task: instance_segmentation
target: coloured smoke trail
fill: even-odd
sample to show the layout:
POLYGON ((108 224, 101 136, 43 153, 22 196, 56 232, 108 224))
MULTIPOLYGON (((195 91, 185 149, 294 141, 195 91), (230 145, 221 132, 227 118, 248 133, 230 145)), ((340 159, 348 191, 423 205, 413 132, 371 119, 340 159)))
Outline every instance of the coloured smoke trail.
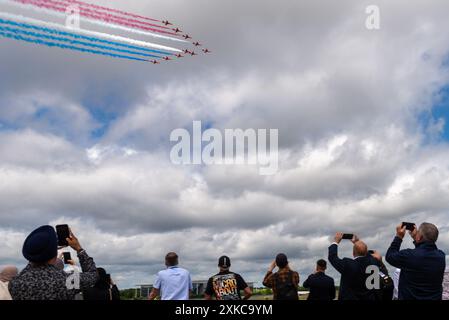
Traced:
MULTIPOLYGON (((156 33, 146 31, 139 29, 134 29, 118 24, 109 23, 101 20, 97 20, 81 16, 79 16, 80 21, 86 22, 103 27, 119 30, 139 35, 147 36, 165 40, 167 40, 186 43, 183 39, 171 37, 156 33)), ((43 6, 33 6, 29 4, 23 4, 22 2, 14 0, 0 0, 0 3, 5 3, 11 6, 22 9, 26 11, 32 11, 38 13, 42 13, 61 18, 65 19, 69 15, 65 12, 51 10, 43 6)))
MULTIPOLYGON (((0 3, 19 9, 21 14, 17 14, 0 11, 0 37, 34 44, 110 57, 158 64, 163 61, 167 61, 187 55, 194 56, 198 54, 193 49, 202 46, 199 41, 189 42, 191 36, 183 33, 179 27, 174 27, 172 23, 167 20, 160 20, 124 11, 75 0, 0 0, 0 3), (110 32, 100 32, 83 28, 41 20, 27 16, 30 11, 67 19, 69 18, 103 27, 109 30, 118 30, 133 34, 152 38, 152 42, 135 39, 130 36, 117 35, 110 32), (153 42, 159 40, 167 40, 180 45, 188 45, 193 48, 181 48, 153 42)), ((211 52, 207 49, 201 50, 206 54, 211 52)))
POLYGON ((181 52, 181 50, 175 48, 142 41, 136 40, 129 38, 118 36, 82 29, 69 28, 70 32, 66 32, 67 28, 59 24, 42 21, 17 15, 9 14, 0 12, 0 17, 15 22, 14 24, 17 25, 24 26, 27 22, 31 29, 40 30, 45 30, 50 33, 60 34, 62 35, 75 34, 82 38, 95 42, 102 42, 127 47, 133 49, 169 55, 173 53, 165 52, 168 51, 181 52), (81 35, 91 36, 89 37, 82 37, 81 35), (109 41, 107 40, 115 40, 115 42, 109 41), (18 22, 25 22, 21 24, 18 22), (158 50, 166 50, 166 51, 161 51, 158 50), (106 39, 103 41, 100 39, 106 39), (144 49, 149 48, 151 49, 144 49))
MULTIPOLYGON (((79 13, 81 17, 85 17, 91 19, 103 21, 103 22, 112 24, 121 25, 131 28, 136 29, 140 29, 146 31, 152 32, 159 33, 172 36, 178 36, 176 32, 172 31, 168 31, 157 28, 145 26, 127 21, 127 19, 120 18, 108 14, 104 14, 92 11, 92 10, 79 7, 79 13)), ((35 6, 41 8, 45 8, 53 11, 60 12, 65 12, 70 5, 59 1, 45 0, 13 0, 23 4, 35 6)))

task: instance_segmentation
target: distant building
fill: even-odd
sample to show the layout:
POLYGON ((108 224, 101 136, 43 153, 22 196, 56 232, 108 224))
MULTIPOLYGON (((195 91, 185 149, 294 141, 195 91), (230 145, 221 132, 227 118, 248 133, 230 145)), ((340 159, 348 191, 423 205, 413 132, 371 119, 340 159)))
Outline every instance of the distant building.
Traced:
POLYGON ((192 281, 193 290, 192 290, 194 295, 198 296, 203 295, 206 289, 208 280, 203 281, 201 280, 197 281, 192 281))
POLYGON ((150 293, 153 288, 153 285, 151 284, 144 284, 140 285, 135 285, 141 290, 138 290, 140 299, 141 298, 148 297, 150 293))
MULTIPOLYGON (((193 290, 193 294, 197 296, 201 296, 204 295, 207 285, 208 280, 195 280, 197 281, 192 281, 193 290)), ((139 285, 135 285, 140 289, 140 297, 148 297, 150 293, 153 288, 153 284, 143 284, 139 285)), ((254 283, 252 282, 247 282, 248 286, 252 289, 254 288, 254 283)))

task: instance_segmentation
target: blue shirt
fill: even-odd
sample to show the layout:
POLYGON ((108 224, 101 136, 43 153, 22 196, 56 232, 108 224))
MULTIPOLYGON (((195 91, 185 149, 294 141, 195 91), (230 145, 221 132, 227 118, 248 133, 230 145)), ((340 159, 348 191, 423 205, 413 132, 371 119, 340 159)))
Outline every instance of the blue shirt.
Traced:
POLYGON ((186 270, 180 267, 174 266, 158 272, 154 285, 154 288, 160 290, 160 295, 162 300, 189 300, 189 291, 192 290, 192 283, 190 273, 186 270))

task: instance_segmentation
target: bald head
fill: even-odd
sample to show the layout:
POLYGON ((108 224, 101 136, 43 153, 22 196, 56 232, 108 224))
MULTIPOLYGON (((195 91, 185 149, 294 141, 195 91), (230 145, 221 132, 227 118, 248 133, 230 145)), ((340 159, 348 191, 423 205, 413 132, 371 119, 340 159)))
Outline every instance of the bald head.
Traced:
POLYGON ((360 241, 355 242, 353 248, 353 256, 355 257, 362 256, 366 256, 368 252, 368 250, 367 246, 364 242, 359 240, 360 241))

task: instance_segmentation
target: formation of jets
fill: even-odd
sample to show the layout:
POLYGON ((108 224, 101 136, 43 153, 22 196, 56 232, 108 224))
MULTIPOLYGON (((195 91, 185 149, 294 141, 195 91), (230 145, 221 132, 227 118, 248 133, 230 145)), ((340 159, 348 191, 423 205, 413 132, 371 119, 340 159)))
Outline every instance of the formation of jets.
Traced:
MULTIPOLYGON (((194 56, 198 55, 195 51, 191 51, 187 49, 185 49, 184 51, 183 49, 183 54, 179 53, 173 56, 177 58, 183 58, 185 54, 186 55, 194 56)), ((164 56, 166 57, 161 58, 161 60, 168 61, 173 60, 168 56, 164 56)), ((201 50, 206 54, 211 53, 211 52, 209 49, 205 48, 201 50)), ((158 64, 161 63, 156 60, 151 60, 148 62, 151 62, 153 64, 158 64)))
MULTIPOLYGON (((199 54, 194 51, 194 50, 185 49, 180 53, 173 55, 171 59, 169 56, 166 56, 157 60, 156 59, 152 60, 149 60, 150 63, 155 64, 160 64, 161 61, 170 61, 174 57, 178 58, 182 58, 186 55, 195 56, 199 54)), ((183 38, 186 40, 193 39, 190 35, 185 33, 177 27, 174 27, 172 23, 168 20, 164 20, 160 22, 166 26, 172 26, 171 30, 177 34, 179 33, 179 35, 178 36, 183 38)), ((202 45, 200 42, 196 41, 191 43, 194 45, 192 46, 197 47, 201 47, 202 45)), ((205 54, 211 53, 210 49, 205 48, 201 50, 205 54)))

